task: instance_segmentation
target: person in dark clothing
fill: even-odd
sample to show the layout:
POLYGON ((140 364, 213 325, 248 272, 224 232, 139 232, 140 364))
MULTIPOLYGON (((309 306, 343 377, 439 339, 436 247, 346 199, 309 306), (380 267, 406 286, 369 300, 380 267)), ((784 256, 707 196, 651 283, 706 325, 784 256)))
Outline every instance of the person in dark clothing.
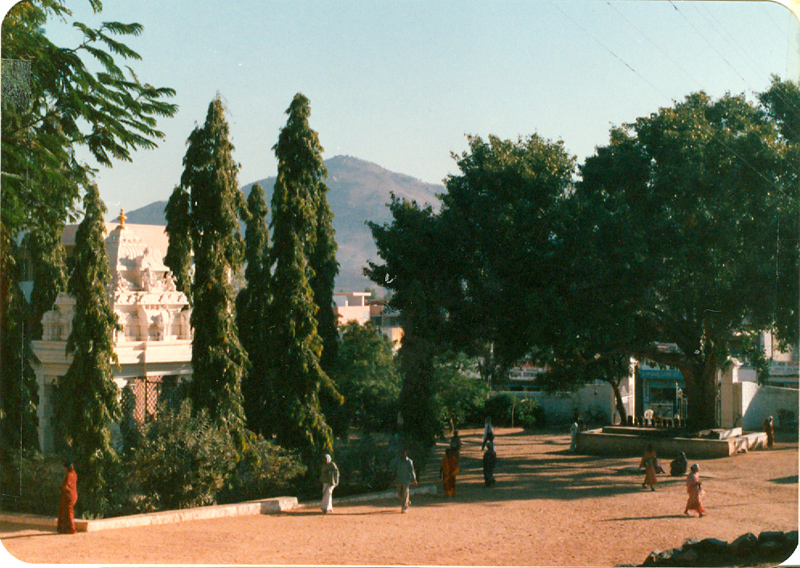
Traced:
POLYGON ((496 466, 497 458, 493 442, 489 441, 487 445, 487 448, 483 456, 483 470, 485 485, 487 487, 491 487, 495 485, 494 472, 496 466))

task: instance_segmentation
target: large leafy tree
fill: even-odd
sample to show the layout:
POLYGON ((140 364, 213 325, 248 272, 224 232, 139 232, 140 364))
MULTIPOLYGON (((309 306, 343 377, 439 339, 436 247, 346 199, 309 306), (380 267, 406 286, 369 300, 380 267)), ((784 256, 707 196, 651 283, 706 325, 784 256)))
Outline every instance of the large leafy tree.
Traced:
POLYGON ((382 264, 370 262, 364 273, 375 282, 391 291, 390 307, 399 312, 399 322, 404 331, 398 355, 402 384, 399 401, 399 410, 403 433, 424 443, 433 443, 440 430, 434 375, 434 357, 445 348, 442 338, 446 315, 442 300, 453 287, 452 278, 443 268, 443 261, 447 258, 448 248, 435 213, 432 208, 392 196, 389 206, 394 220, 389 224, 369 223, 382 264))
POLYGON ((793 145, 769 114, 741 96, 727 95, 715 101, 703 93, 695 93, 678 103, 612 132, 611 143, 586 160, 575 198, 588 214, 583 242, 595 242, 593 266, 602 272, 593 277, 595 301, 584 306, 588 318, 598 324, 609 306, 615 307, 603 334, 613 325, 619 327, 605 344, 605 353, 622 353, 679 369, 685 379, 690 427, 699 428, 715 426, 716 375, 732 354, 751 352, 760 331, 773 330, 782 340, 797 340, 798 248, 798 189, 796 173, 790 174, 785 164, 793 145))
POLYGON ((395 426, 401 382, 390 340, 369 322, 365 325, 352 321, 344 325, 340 333, 340 348, 334 372, 337 388, 345 399, 340 411, 334 414, 339 419, 341 430, 346 433, 351 425, 355 425, 367 431, 374 430, 390 431, 395 426))
POLYGON ((184 167, 180 187, 190 195, 189 227, 195 266, 192 288, 193 306, 191 324, 194 330, 192 349, 193 378, 189 391, 195 409, 207 409, 214 422, 234 430, 244 426, 241 384, 248 363, 247 355, 239 341, 233 314, 233 295, 230 276, 241 268, 244 258, 244 244, 239 233, 238 221, 244 206, 244 199, 237 182, 238 165, 232 158, 233 146, 229 139, 229 128, 224 116, 224 106, 218 94, 209 105, 205 124, 194 129, 187 142, 188 146, 183 162, 184 167))
POLYGON ((244 399, 244 407, 248 428, 256 433, 267 435, 272 433, 276 418, 273 413, 272 377, 270 373, 268 354, 268 338, 269 328, 263 323, 268 320, 271 302, 271 277, 269 259, 269 235, 266 219, 268 212, 263 190, 259 184, 254 184, 247 201, 247 225, 245 235, 245 256, 247 264, 245 270, 246 286, 238 294, 236 300, 236 321, 241 343, 247 352, 251 365, 242 387, 244 399))
POLYGON ((74 314, 71 331, 67 340, 67 353, 73 358, 68 371, 58 382, 56 413, 75 458, 76 467, 81 477, 84 508, 100 513, 104 509, 107 473, 117 458, 111 443, 110 425, 121 417, 121 409, 118 398, 118 389, 113 380, 112 364, 117 360, 114 350, 113 331, 120 328, 110 304, 110 271, 104 241, 104 216, 106 209, 101 200, 96 186, 90 186, 84 199, 85 214, 76 234, 74 264, 66 290, 75 301, 74 314))
MULTIPOLYGON (((23 340, 39 337, 41 315, 50 308, 55 297, 64 287, 66 281, 60 232, 66 222, 74 219, 80 192, 90 186, 94 170, 77 156, 82 148, 101 165, 110 166, 115 159, 130 161, 135 150, 154 147, 163 134, 156 128, 157 118, 173 116, 178 107, 165 101, 176 93, 172 89, 154 87, 141 81, 121 60, 138 60, 140 56, 120 41, 119 37, 140 35, 142 25, 106 22, 95 29, 77 21, 72 24, 84 34, 77 46, 64 47, 53 44, 44 34, 46 23, 54 18, 68 20, 72 13, 61 0, 28 0, 14 5, 4 19, 2 29, 2 138, 1 153, 3 202, 0 211, 0 254, 5 260, 18 252, 10 245, 22 231, 27 231, 25 251, 33 268, 34 287, 28 312, 24 315, 13 310, 14 292, 0 296, 0 325, 8 328, 26 322, 23 340), (93 63, 99 64, 100 71, 92 71, 93 63)), ((29 349, 4 352, 0 372, 0 393, 16 392, 14 368, 22 367, 29 373, 30 361, 14 359, 29 349)), ((3 272, 4 284, 8 290, 17 290, 19 271, 3 272)), ((100 0, 88 0, 96 13, 103 9, 100 0)), ((8 397, 2 396, 2 410, 9 411, 8 404, 16 404, 8 397)))
POLYGON ((487 142, 479 137, 469 137, 470 149, 456 159, 461 173, 447 177, 441 215, 442 235, 448 242, 443 268, 457 285, 451 287, 443 305, 448 313, 447 337, 455 348, 480 357, 483 375, 488 379, 502 375, 534 347, 542 342, 547 316, 552 308, 550 295, 562 284, 560 258, 563 209, 571 184, 575 163, 561 142, 551 142, 535 134, 512 141, 490 136, 487 142))
MULTIPOLYGON (((43 28, 50 18, 70 18, 71 12, 60 0, 30 0, 17 3, 9 11, 2 25, 3 79, 4 83, 2 136, 3 228, 12 232, 30 226, 31 220, 43 210, 59 212, 65 220, 79 196, 79 192, 92 180, 92 168, 78 159, 75 151, 82 146, 102 165, 111 166, 114 159, 131 161, 133 152, 142 148, 153 148, 163 135, 156 127, 158 117, 173 116, 178 107, 163 100, 175 95, 174 89, 156 87, 140 81, 130 68, 118 65, 117 59, 138 60, 140 56, 116 38, 120 36, 136 36, 142 33, 142 25, 107 21, 95 29, 77 21, 72 24, 84 34, 81 43, 74 47, 59 47, 45 37, 43 28), (93 72, 82 58, 89 58, 99 65, 101 71, 93 72), (17 88, 5 89, 7 83, 17 88)), ((88 0, 96 13, 103 9, 100 0, 88 0)))
POLYGON ((276 414, 281 417, 276 426, 277 441, 281 446, 299 449, 306 463, 317 464, 320 452, 332 450, 332 432, 321 409, 320 398, 321 390, 336 398, 340 397, 331 380, 319 364, 324 344, 319 334, 318 309, 311 284, 314 274, 309 257, 317 240, 320 175, 323 170, 317 134, 307 126, 310 110, 308 98, 298 93, 287 110, 289 117, 273 149, 278 159, 278 174, 272 198, 271 226, 273 234, 270 264, 274 266, 272 278, 273 305, 269 320, 269 357, 274 377, 274 402, 276 414))
POLYGON ((400 400, 404 421, 417 437, 431 440, 439 425, 434 406, 433 356, 448 350, 462 351, 478 358, 479 369, 489 385, 541 341, 544 317, 550 307, 546 296, 558 283, 555 256, 558 248, 557 233, 561 205, 569 190, 574 162, 560 143, 552 143, 536 135, 512 141, 491 137, 486 141, 478 137, 469 137, 470 150, 455 158, 462 173, 448 177, 441 212, 396 200, 390 205, 394 219, 390 226, 371 226, 383 266, 371 264, 368 274, 375 282, 392 290, 391 306, 399 311, 405 336, 399 353, 404 381, 400 400))

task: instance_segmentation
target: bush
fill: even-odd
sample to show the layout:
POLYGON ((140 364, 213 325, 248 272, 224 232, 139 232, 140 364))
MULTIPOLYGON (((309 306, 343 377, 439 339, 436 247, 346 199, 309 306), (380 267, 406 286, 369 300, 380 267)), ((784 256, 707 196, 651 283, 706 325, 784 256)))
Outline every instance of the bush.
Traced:
POLYGON ((52 456, 44 456, 37 452, 23 452, 21 456, 17 454, 9 458, 0 470, 0 489, 2 509, 7 511, 22 512, 32 514, 55 516, 57 510, 61 492, 60 485, 64 477, 63 460, 52 456))
POLYGON ((170 412, 165 406, 158 412, 158 419, 147 426, 143 437, 126 464, 130 494, 136 495, 137 507, 142 511, 186 508, 213 504, 227 477, 234 471, 237 464, 237 454, 233 439, 229 433, 214 426, 205 410, 196 415, 192 415, 190 400, 184 400, 177 412, 170 412))
POLYGON ((485 400, 484 407, 484 415, 490 417, 494 426, 501 426, 506 427, 511 425, 512 408, 514 405, 514 396, 508 393, 498 393, 485 400))
POLYGON ((514 424, 527 429, 543 428, 546 424, 546 420, 543 408, 539 404, 537 400, 532 398, 523 398, 517 400, 514 409, 514 424))
POLYGON ((335 447, 335 461, 340 471, 340 485, 336 492, 340 495, 344 495, 385 490, 393 484, 395 475, 396 459, 397 450, 388 442, 384 443, 367 433, 362 438, 345 441, 337 441, 335 447))
POLYGON ((242 451, 236 467, 226 480, 225 486, 218 495, 217 501, 221 503, 241 502, 278 496, 292 489, 292 482, 304 475, 307 470, 296 453, 291 452, 249 431, 245 431, 240 440, 242 451))

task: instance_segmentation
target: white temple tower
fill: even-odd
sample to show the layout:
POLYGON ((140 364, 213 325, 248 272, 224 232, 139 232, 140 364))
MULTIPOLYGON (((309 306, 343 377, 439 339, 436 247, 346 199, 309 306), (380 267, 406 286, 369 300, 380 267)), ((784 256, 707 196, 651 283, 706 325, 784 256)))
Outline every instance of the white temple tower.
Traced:
MULTIPOLYGON (((123 329, 115 334, 115 349, 120 367, 112 366, 115 382, 120 390, 125 420, 140 424, 155 414, 158 401, 164 391, 191 377, 192 339, 189 320, 191 312, 186 294, 176 290, 174 276, 164 264, 161 251, 140 239, 132 227, 126 226, 123 212, 117 225, 105 239, 111 274, 110 303, 123 329)), ((39 398, 38 414, 40 448, 45 453, 54 451, 54 413, 53 400, 54 386, 67 372, 72 359, 66 353, 66 342, 71 329, 74 310, 74 299, 66 293, 59 293, 53 309, 43 315, 43 339, 32 342, 34 352, 39 361, 35 366, 39 398)))

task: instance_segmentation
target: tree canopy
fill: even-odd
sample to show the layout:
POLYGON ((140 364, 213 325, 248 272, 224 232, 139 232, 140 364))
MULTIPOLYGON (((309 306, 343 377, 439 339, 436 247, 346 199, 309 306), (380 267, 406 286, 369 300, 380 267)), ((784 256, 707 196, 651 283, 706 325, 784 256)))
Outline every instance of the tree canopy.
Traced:
POLYGON ((456 158, 461 173, 448 178, 440 212, 396 200, 391 203, 392 224, 371 227, 383 265, 372 263, 366 273, 378 284, 393 290, 392 306, 400 311, 405 333, 400 359, 415 345, 415 355, 404 364, 404 392, 413 386, 418 407, 431 396, 429 361, 437 352, 452 348, 495 362, 484 373, 501 373, 524 358, 550 366, 550 378, 563 386, 597 378, 614 384, 628 371, 630 357, 678 368, 686 381, 690 425, 698 429, 715 425, 716 376, 733 354, 756 361, 758 334, 771 330, 782 341, 797 342, 798 252, 798 132, 800 101, 797 86, 776 79, 757 104, 730 94, 716 100, 700 92, 625 126, 612 129, 610 140, 580 167, 578 179, 573 179, 575 163, 562 146, 534 135, 516 142, 470 137, 470 151, 456 158))

